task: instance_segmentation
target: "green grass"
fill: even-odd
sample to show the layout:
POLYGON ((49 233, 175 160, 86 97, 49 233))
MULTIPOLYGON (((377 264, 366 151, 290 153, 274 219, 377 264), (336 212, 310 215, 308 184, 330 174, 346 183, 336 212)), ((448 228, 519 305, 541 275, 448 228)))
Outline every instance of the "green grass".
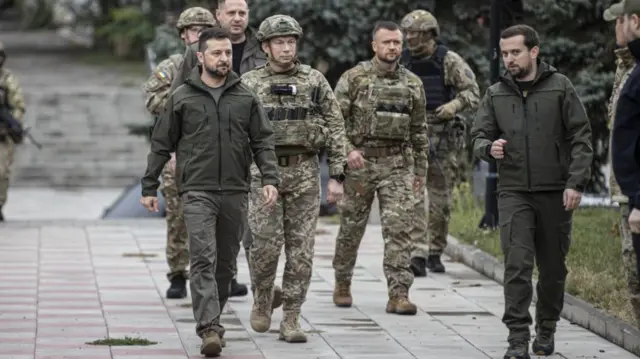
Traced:
POLYGON ((158 344, 157 343, 144 338, 133 338, 126 336, 123 338, 108 338, 96 340, 92 342, 88 342, 85 344, 93 345, 116 346, 146 346, 158 344))
MULTIPOLYGON (((566 288, 567 292, 629 323, 634 323, 624 272, 621 255, 621 242, 619 232, 619 214, 616 209, 606 208, 584 208, 575 211, 573 219, 572 242, 567 261, 569 272, 566 288)), ((503 259, 499 242, 499 231, 484 231, 478 228, 478 224, 485 210, 473 197, 468 185, 455 190, 450 226, 450 234, 463 242, 474 245, 501 260, 503 259)))

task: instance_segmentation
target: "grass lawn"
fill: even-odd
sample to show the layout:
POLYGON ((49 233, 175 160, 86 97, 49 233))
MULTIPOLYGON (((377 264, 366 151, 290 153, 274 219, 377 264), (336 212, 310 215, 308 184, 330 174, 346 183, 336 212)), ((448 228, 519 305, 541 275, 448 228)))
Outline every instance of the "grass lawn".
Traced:
MULTIPOLYGON (((627 322, 633 322, 621 257, 621 243, 619 233, 619 215, 617 209, 603 208, 586 208, 576 210, 573 219, 572 242, 567 261, 569 272, 566 289, 569 293, 586 301, 627 322)), ((474 199, 468 186, 456 190, 450 225, 450 234, 462 241, 476 246, 502 260, 498 235, 498 231, 487 232, 477 228, 485 208, 474 199)))

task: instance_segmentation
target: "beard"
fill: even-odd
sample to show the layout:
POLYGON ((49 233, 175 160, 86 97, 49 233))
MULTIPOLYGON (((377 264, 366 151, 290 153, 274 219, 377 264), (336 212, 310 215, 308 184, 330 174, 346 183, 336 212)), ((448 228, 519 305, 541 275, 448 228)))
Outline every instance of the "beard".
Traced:
POLYGON ((227 76, 230 70, 229 69, 229 65, 227 64, 219 64, 219 66, 213 66, 205 65, 204 68, 205 70, 211 77, 216 78, 223 78, 227 76))
POLYGON ((509 73, 516 79, 521 79, 529 75, 530 75, 531 71, 532 71, 532 67, 530 66, 526 68, 525 68, 517 66, 512 68, 508 68, 509 73))
POLYGON ((392 64, 398 61, 400 56, 401 55, 396 55, 392 56, 390 55, 386 56, 380 55, 378 55, 376 56, 379 61, 388 64, 392 64))

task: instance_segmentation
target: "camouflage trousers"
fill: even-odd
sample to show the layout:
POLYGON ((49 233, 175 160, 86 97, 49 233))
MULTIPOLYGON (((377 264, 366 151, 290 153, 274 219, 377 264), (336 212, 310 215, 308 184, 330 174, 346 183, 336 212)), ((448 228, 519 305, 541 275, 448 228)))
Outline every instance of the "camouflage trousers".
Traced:
POLYGON ((410 163, 405 159, 403 154, 384 157, 365 157, 365 168, 356 170, 348 169, 344 186, 344 196, 338 207, 340 214, 340 227, 337 239, 333 264, 336 282, 350 283, 353 276, 359 247, 365 231, 374 196, 378 197, 384 243, 383 269, 387 282, 389 297, 394 298, 408 295, 414 279, 410 266, 411 239, 409 232, 412 222, 411 209, 414 198, 412 190, 413 176, 410 163))
POLYGON ((452 201, 452 194, 456 180, 458 168, 457 158, 460 152, 461 142, 446 132, 439 132, 433 131, 430 136, 431 145, 433 150, 429 157, 429 167, 427 172, 426 185, 427 194, 426 199, 422 188, 416 196, 413 209, 413 226, 410 233, 413 245, 412 252, 412 257, 425 258, 429 255, 441 255, 447 245, 447 239, 452 201), (428 203, 428 212, 425 217, 425 203, 428 203))
POLYGON ((162 182, 161 192, 165 200, 166 206, 167 237, 166 252, 167 261, 169 268, 167 276, 170 281, 176 276, 183 276, 188 279, 187 268, 189 264, 189 255, 188 236, 185 224, 183 210, 182 202, 177 189, 174 172, 167 163, 162 172, 162 182))
POLYGON ((636 322, 636 326, 640 326, 640 281, 638 271, 637 273, 636 254, 633 245, 631 232, 628 221, 629 217, 629 208, 627 203, 621 203, 620 206, 621 217, 620 228, 622 247, 622 256, 629 293, 633 312, 636 322))
POLYGON ((8 191, 11 173, 11 166, 13 162, 15 146, 13 142, 9 139, 5 142, 0 142, 0 207, 6 203, 8 196, 8 191))
POLYGON ((274 287, 280 254, 284 245, 286 259, 282 282, 284 311, 299 311, 306 299, 312 273, 315 239, 315 231, 319 214, 320 198, 320 175, 318 157, 314 155, 303 159, 302 163, 279 168, 281 180, 277 202, 272 209, 264 209, 261 175, 254 163, 251 168, 252 180, 252 190, 249 203, 249 223, 253 237, 249 256, 254 260, 250 260, 252 283, 259 291, 267 291, 274 287))

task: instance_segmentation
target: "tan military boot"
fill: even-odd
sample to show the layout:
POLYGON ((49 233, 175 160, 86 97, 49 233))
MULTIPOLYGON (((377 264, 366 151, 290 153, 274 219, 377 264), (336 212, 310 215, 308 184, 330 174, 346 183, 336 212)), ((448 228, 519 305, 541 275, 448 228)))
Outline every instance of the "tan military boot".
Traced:
MULTIPOLYGON (((276 309, 282 305, 282 302, 283 292, 280 286, 276 285, 274 285, 273 292, 272 309, 276 309)), ((255 298, 255 289, 252 285, 252 293, 255 298)))
POLYGON ((386 307, 386 312, 388 313, 404 315, 415 315, 417 312, 417 306, 409 301, 407 297, 403 296, 398 296, 400 297, 390 298, 386 307))
POLYGON ((212 331, 203 335, 201 348, 200 349, 200 353, 205 356, 212 357, 220 356, 222 349, 222 344, 221 339, 217 333, 212 331))
POLYGON ((261 333, 268 331, 271 324, 271 317, 273 310, 272 306, 273 298, 273 289, 261 290, 256 288, 255 292, 254 301, 250 319, 251 326, 254 331, 261 333))
POLYGON ((351 283, 347 282, 336 282, 334 289, 333 296, 333 300, 334 304, 338 307, 352 307, 352 297, 350 289, 351 283))
POLYGON ((285 311, 283 317, 280 327, 279 340, 283 340, 289 343, 303 343, 307 342, 307 337, 301 327, 299 323, 299 312, 295 311, 285 311))

